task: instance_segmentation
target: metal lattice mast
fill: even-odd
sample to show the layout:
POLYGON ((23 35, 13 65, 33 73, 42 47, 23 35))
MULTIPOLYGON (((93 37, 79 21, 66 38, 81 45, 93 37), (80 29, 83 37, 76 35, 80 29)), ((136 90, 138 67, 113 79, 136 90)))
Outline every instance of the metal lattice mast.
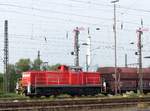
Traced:
POLYGON ((4 27, 4 91, 5 93, 9 92, 9 79, 8 81, 9 78, 8 65, 9 58, 8 57, 9 53, 8 55, 9 50, 8 52, 9 48, 8 50, 8 22, 9 21, 5 20, 4 27))
POLYGON ((75 34, 74 39, 74 56, 75 54, 74 64, 75 66, 79 66, 79 34, 80 32, 77 26, 76 29, 74 29, 75 34))
POLYGON ((115 74, 115 79, 114 77, 115 81, 115 86, 114 84, 115 90, 115 94, 119 93, 118 92, 117 83, 117 42, 116 37, 117 39, 116 35, 117 37, 116 32, 117 34, 116 25, 116 2, 119 2, 119 0, 115 0, 110 2, 114 4, 114 22, 113 26, 114 36, 114 44, 115 48, 114 52, 115 66, 115 72, 114 70, 115 74))
POLYGON ((40 70, 41 63, 40 62, 40 51, 38 49, 38 57, 37 55, 38 62, 37 66, 38 64, 38 70, 40 70))
POLYGON ((143 80, 142 67, 142 47, 141 40, 141 36, 143 33, 141 29, 141 27, 138 31, 137 29, 138 36, 137 34, 138 38, 138 48, 139 60, 138 58, 139 68, 138 72, 139 76, 139 90, 142 95, 143 91, 143 80))
MULTIPOLYGON (((138 84, 139 85, 139 90, 141 94, 143 93, 143 73, 142 73, 142 48, 143 46, 141 42, 142 40, 141 40, 142 38, 141 37, 142 37, 142 35, 145 30, 146 32, 150 30, 146 28, 143 28, 143 26, 142 26, 142 28, 139 28, 138 30, 135 31, 137 32, 138 44, 137 44, 137 47, 138 47, 138 55, 139 55, 139 58, 138 58, 138 65, 140 66, 138 67, 139 84, 138 84)), ((143 24, 142 24, 143 25, 143 24)))

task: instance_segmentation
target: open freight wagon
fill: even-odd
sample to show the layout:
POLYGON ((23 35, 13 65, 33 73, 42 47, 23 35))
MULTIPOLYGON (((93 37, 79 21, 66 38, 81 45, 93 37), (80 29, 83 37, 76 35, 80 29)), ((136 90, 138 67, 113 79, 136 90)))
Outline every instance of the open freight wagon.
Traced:
POLYGON ((58 67, 58 71, 30 71, 24 72, 23 71, 21 80, 25 95, 30 96, 46 96, 63 94, 76 95, 93 95, 97 94, 101 92, 101 78, 99 73, 97 72, 84 72, 80 69, 76 69, 74 68, 72 69, 64 65, 58 67))
MULTIPOLYGON (((118 67, 117 70, 117 89, 119 93, 123 93, 127 91, 132 91, 137 92, 138 89, 139 91, 139 77, 138 68, 122 67, 118 67)), ((102 83, 103 83, 107 84, 104 86, 107 88, 105 88, 107 93, 111 93, 114 94, 115 92, 115 67, 102 67, 98 69, 99 70, 97 71, 101 73, 102 83)), ((143 90, 145 93, 150 92, 150 68, 142 68, 142 72, 143 78, 142 77, 143 83, 143 90)))

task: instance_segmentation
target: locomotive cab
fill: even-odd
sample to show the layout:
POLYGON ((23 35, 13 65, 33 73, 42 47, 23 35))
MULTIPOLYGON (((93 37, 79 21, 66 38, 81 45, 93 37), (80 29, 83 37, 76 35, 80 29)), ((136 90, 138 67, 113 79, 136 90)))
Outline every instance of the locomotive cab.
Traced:
POLYGON ((78 66, 79 67, 73 66, 69 68, 71 69, 69 70, 76 71, 74 72, 82 71, 82 67, 78 66))

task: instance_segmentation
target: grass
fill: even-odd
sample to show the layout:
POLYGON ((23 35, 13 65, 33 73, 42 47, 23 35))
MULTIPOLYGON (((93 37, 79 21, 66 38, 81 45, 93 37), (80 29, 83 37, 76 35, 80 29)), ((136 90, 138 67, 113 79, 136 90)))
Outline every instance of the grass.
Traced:
POLYGON ((16 99, 14 98, 21 98, 19 99, 23 98, 21 99, 28 98, 22 95, 19 95, 15 93, 0 93, 0 99, 8 99, 6 98, 10 99, 8 98, 14 99, 12 98, 16 99))
MULTIPOLYGON (((139 93, 135 93, 132 91, 124 93, 122 95, 118 94, 119 95, 112 95, 108 94, 107 96, 103 94, 100 93, 94 96, 84 96, 86 95, 78 96, 73 96, 73 97, 67 94, 62 94, 55 97, 54 95, 53 97, 53 95, 47 98, 43 96, 42 95, 41 99, 74 99, 79 98, 77 99, 92 98, 97 98, 110 99, 108 98, 112 99, 115 98, 113 99, 118 98, 131 98, 146 97, 150 97, 150 94, 144 95, 140 95, 139 93)), ((0 92, 0 99, 26 99, 30 98, 23 95, 19 95, 15 93, 6 93, 8 94, 0 92)))

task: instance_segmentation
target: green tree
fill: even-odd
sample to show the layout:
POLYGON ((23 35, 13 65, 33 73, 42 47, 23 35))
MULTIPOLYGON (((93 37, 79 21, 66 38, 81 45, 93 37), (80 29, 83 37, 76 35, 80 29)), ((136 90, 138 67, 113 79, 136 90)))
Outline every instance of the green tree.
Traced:
POLYGON ((2 93, 3 89, 3 75, 4 74, 0 73, 0 93, 2 93))
POLYGON ((39 59, 35 59, 32 65, 32 70, 40 70, 40 67, 43 62, 43 61, 39 59))
POLYGON ((21 59, 15 64, 16 68, 16 71, 20 73, 30 70, 31 70, 31 64, 32 64, 30 60, 31 59, 21 59))
MULTIPOLYGON (((7 82, 7 86, 4 86, 8 88, 8 92, 15 92, 15 90, 17 79, 21 77, 21 74, 16 74, 16 70, 14 69, 16 69, 14 64, 10 64, 8 65, 8 69, 7 82)), ((0 89, 3 89, 3 76, 4 75, 0 74, 0 89)))
POLYGON ((9 76, 8 75, 9 86, 9 92, 14 92, 15 90, 17 80, 21 77, 21 73, 26 71, 31 70, 31 63, 30 59, 20 59, 19 61, 14 64, 16 65, 13 64, 9 64, 8 67, 9 72, 8 70, 9 76))
POLYGON ((8 67, 8 71, 9 75, 8 79, 9 85, 9 92, 14 92, 15 90, 17 79, 21 77, 21 74, 16 74, 16 72, 15 68, 16 70, 15 65, 11 64, 9 64, 8 67))
POLYGON ((48 66, 48 68, 46 69, 51 70, 57 70, 58 66, 62 65, 60 64, 56 64, 54 65, 48 66))

